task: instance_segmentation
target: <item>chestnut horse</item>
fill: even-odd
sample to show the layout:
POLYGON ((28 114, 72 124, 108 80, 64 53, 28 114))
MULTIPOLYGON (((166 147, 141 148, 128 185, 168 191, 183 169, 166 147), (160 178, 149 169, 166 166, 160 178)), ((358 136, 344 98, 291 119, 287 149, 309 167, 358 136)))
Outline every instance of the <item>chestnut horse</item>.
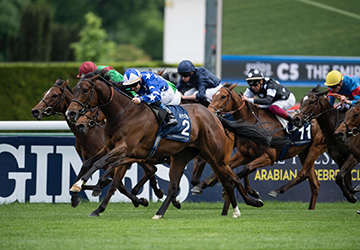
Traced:
POLYGON ((349 202, 355 203, 357 199, 355 195, 352 195, 357 191, 352 188, 351 169, 357 165, 358 161, 354 155, 349 149, 347 144, 337 139, 334 133, 345 117, 345 111, 333 107, 326 96, 329 91, 322 91, 319 84, 318 86, 314 88, 307 93, 300 103, 300 111, 294 119, 297 126, 301 126, 304 121, 308 121, 316 119, 321 129, 325 139, 330 156, 337 164, 340 170, 336 177, 336 182, 349 202))
MULTIPOLYGON (((237 175, 241 178, 244 177, 246 191, 253 197, 259 197, 258 192, 250 188, 248 176, 258 168, 269 166, 273 165, 276 161, 291 158, 298 155, 302 164, 302 168, 297 176, 291 181, 285 185, 269 193, 269 196, 276 197, 308 178, 311 190, 311 196, 309 209, 314 209, 316 204, 320 183, 315 173, 314 164, 315 160, 323 153, 327 150, 326 145, 322 137, 321 131, 315 119, 312 123, 311 143, 300 146, 289 146, 287 153, 282 153, 283 148, 267 148, 261 156, 256 155, 249 145, 237 145, 238 149, 232 158, 229 164, 230 168, 235 168, 244 164, 243 170, 237 175)), ((234 90, 237 84, 225 84, 218 92, 214 94, 212 101, 208 108, 218 115, 231 113, 235 120, 243 120, 267 128, 278 129, 277 136, 285 136, 285 132, 276 116, 267 109, 260 108, 243 100, 234 90)), ((212 186, 218 181, 213 174, 198 184, 193 190, 199 192, 208 186, 212 186)))
MULTIPOLYGON (((235 174, 228 166, 232 151, 233 143, 227 130, 234 132, 238 140, 251 140, 260 147, 270 145, 271 138, 265 130, 246 124, 234 124, 215 116, 202 105, 190 104, 182 106, 187 112, 191 122, 191 131, 187 121, 183 124, 183 133, 189 133, 191 139, 187 142, 181 142, 162 138, 153 156, 149 158, 156 138, 156 134, 159 128, 159 123, 153 112, 147 104, 143 103, 136 105, 131 102, 131 98, 122 91, 114 90, 114 86, 107 81, 102 80, 99 75, 88 75, 81 79, 73 90, 74 98, 68 108, 66 114, 69 120, 75 123, 85 110, 99 107, 105 115, 107 121, 105 126, 106 146, 94 156, 84 163, 84 167, 91 168, 74 187, 81 191, 81 185, 85 183, 94 172, 108 165, 109 167, 100 179, 102 182, 111 168, 116 167, 126 170, 126 164, 141 161, 157 163, 162 162, 167 159, 170 163, 170 169, 169 174, 170 180, 167 197, 153 219, 158 219, 163 217, 171 202, 175 207, 180 208, 180 203, 176 198, 179 187, 180 178, 187 163, 196 156, 200 154, 211 166, 223 185, 233 207, 233 217, 239 217, 240 213, 234 193, 233 184, 237 188, 247 204, 259 207, 264 205, 261 200, 251 198, 246 194, 240 181, 235 174)), ((113 180, 111 186, 116 185, 113 180)))
MULTIPOLYGON (((103 123, 104 115, 99 109, 95 109, 84 114, 88 117, 93 117, 90 124, 93 127, 86 135, 78 132, 74 124, 71 123, 66 119, 68 126, 73 133, 76 139, 75 144, 76 151, 84 161, 90 158, 94 155, 101 149, 104 147, 104 130, 103 126, 93 126, 97 124, 103 123)), ((63 81, 60 77, 48 91, 46 91, 42 99, 31 111, 34 118, 40 120, 45 116, 57 115, 57 114, 65 116, 65 112, 73 97, 72 90, 68 84, 68 80, 63 81)), ((156 167, 150 164, 140 163, 145 172, 145 176, 143 177, 142 181, 137 184, 132 191, 132 194, 129 194, 121 182, 118 190, 132 200, 133 204, 137 207, 139 204, 147 206, 148 203, 146 199, 139 199, 135 196, 145 182, 150 178, 151 185, 160 200, 163 195, 163 191, 157 187, 157 182, 154 175, 156 171, 156 167)), ((80 198, 76 192, 71 192, 71 204, 74 208, 81 202, 80 198)), ((85 174, 87 170, 82 167, 75 181, 76 182, 79 180, 81 176, 85 174)), ((92 189, 92 186, 87 186, 86 189, 92 189)), ((108 181, 104 183, 105 187, 109 182, 108 181)))

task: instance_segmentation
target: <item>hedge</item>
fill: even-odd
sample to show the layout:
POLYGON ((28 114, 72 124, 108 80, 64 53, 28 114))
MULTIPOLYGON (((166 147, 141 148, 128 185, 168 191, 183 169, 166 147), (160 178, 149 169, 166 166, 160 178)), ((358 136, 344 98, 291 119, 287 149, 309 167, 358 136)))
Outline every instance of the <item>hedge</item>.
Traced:
MULTIPOLYGON (((0 105, 1 109, 0 116, 0 120, 5 121, 28 121, 34 120, 31 114, 31 109, 42 99, 44 94, 54 83, 60 77, 64 80, 69 79, 70 86, 74 87, 78 81, 77 76, 79 67, 82 63, 76 63, 71 62, 67 63, 0 63, 0 73, 1 77, 0 94, 1 92, 0 105)), ((132 67, 139 68, 147 68, 152 69, 159 68, 176 67, 176 65, 170 65, 155 61, 143 63, 139 62, 123 63, 111 63, 111 66, 122 73, 128 68, 132 67)), ((55 116, 47 118, 49 120, 61 120, 64 118, 55 116)), ((105 63, 96 63, 99 65, 108 65, 105 63)))

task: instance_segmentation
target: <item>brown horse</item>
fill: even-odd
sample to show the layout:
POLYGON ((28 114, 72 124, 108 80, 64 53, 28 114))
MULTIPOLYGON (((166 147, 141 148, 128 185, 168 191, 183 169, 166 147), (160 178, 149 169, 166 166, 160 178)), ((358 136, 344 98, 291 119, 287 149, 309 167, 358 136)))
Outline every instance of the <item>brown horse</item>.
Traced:
MULTIPOLYGON (((75 146, 77 153, 81 156, 84 161, 90 158, 104 147, 104 129, 102 125, 104 117, 103 113, 99 109, 95 109, 86 113, 84 117, 93 117, 89 125, 93 127, 86 135, 82 133, 77 132, 75 125, 66 120, 69 127, 73 133, 76 139, 75 146), (102 126, 93 126, 97 124, 102 126)), ((60 77, 48 91, 46 91, 42 99, 32 110, 32 114, 35 119, 40 120, 45 116, 47 116, 59 114, 65 116, 65 113, 73 97, 72 90, 68 84, 68 80, 63 81, 60 77)), ((155 165, 140 163, 145 172, 145 176, 143 177, 142 181, 137 184, 132 191, 132 194, 129 194, 122 183, 119 186, 119 191, 131 199, 135 206, 144 205, 146 206, 148 203, 146 199, 139 199, 135 196, 144 183, 144 177, 147 181, 151 176, 150 182, 152 187, 160 199, 163 195, 163 191, 157 187, 157 182, 154 176, 156 169, 155 165)), ((71 198, 72 206, 75 207, 80 203, 80 198, 76 192, 71 192, 71 198)), ((76 183, 88 170, 82 167, 75 181, 76 183)), ((104 186, 98 187, 100 190, 110 182, 109 181, 105 181, 104 186)), ((93 189, 94 187, 90 186, 86 186, 85 189, 93 189)))
MULTIPOLYGON (((299 146, 290 146, 285 154, 282 156, 282 148, 267 148, 260 157, 256 154, 250 145, 237 145, 238 149, 232 158, 229 165, 232 169, 244 164, 243 170, 237 175, 241 178, 244 177, 246 191, 253 197, 259 197, 259 193, 251 188, 249 182, 248 175, 253 172, 258 168, 272 165, 279 160, 288 159, 298 155, 302 164, 302 168, 297 176, 289 183, 269 193, 270 196, 275 197, 284 192, 308 178, 311 190, 311 196, 309 209, 314 209, 316 204, 320 184, 315 173, 314 164, 315 160, 323 153, 327 150, 325 142, 323 141, 320 129, 316 121, 312 121, 312 139, 310 144, 299 146)), ((214 94, 212 101, 208 108, 219 115, 229 113, 233 116, 235 120, 241 120, 249 122, 253 124, 257 124, 265 128, 271 128, 279 131, 273 136, 284 136, 286 132, 282 129, 282 126, 274 114, 267 109, 260 108, 243 100, 234 90, 237 84, 225 84, 218 92, 214 94)), ((211 175, 195 187, 192 191, 199 192, 208 186, 213 186, 217 181, 216 176, 211 175)))
POLYGON ((318 86, 309 91, 301 101, 300 104, 300 113, 294 118, 296 126, 301 126, 304 121, 308 121, 316 119, 324 135, 328 151, 331 157, 337 164, 340 170, 336 177, 336 183, 338 184, 347 200, 352 203, 356 202, 356 196, 352 195, 356 192, 352 187, 351 172, 352 168, 357 165, 358 161, 353 153, 349 149, 347 144, 337 139, 334 133, 342 121, 345 116, 345 111, 333 107, 326 96, 329 91, 322 91, 319 84, 318 86))
MULTIPOLYGON (((352 153, 357 160, 360 161, 360 138, 359 134, 360 130, 359 128, 360 124, 360 103, 356 102, 347 113, 344 120, 343 121, 340 125, 335 132, 335 137, 336 135, 337 139, 345 143, 352 153)), ((357 192, 360 191, 360 184, 353 190, 357 192)), ((348 170, 346 171, 350 171, 352 170, 348 170)))
MULTIPOLYGON (((99 75, 86 75, 74 88, 74 99, 68 108, 66 115, 71 121, 76 122, 83 110, 99 107, 103 112, 107 120, 105 127, 106 145, 99 153, 85 162, 83 166, 92 168, 80 179, 84 184, 90 177, 92 173, 110 164, 109 168, 102 177, 103 178, 112 167, 118 166, 126 171, 124 165, 141 160, 156 163, 169 159, 170 165, 169 175, 170 179, 168 194, 162 205, 153 218, 157 219, 162 218, 171 202, 179 209, 181 204, 175 199, 179 188, 179 182, 186 164, 192 159, 199 154, 209 163, 223 185, 233 207, 233 217, 240 217, 240 212, 235 198, 233 184, 237 188, 247 204, 259 207, 263 205, 261 200, 251 198, 246 194, 240 181, 232 170, 227 165, 230 159, 233 146, 233 142, 226 133, 225 129, 233 131, 238 139, 251 140, 260 146, 266 146, 270 144, 271 137, 266 134, 264 130, 245 124, 232 124, 224 119, 218 118, 203 106, 190 104, 184 106, 191 121, 191 130, 189 131, 188 123, 184 124, 183 133, 190 133, 190 142, 182 142, 166 139, 162 139, 153 157, 149 159, 159 126, 158 121, 149 106, 144 103, 136 105, 131 102, 131 98, 121 91, 116 91, 109 82, 101 80, 99 75)), ((75 186, 81 190, 81 183, 77 182, 75 186)), ((112 185, 116 185, 113 180, 112 185)))

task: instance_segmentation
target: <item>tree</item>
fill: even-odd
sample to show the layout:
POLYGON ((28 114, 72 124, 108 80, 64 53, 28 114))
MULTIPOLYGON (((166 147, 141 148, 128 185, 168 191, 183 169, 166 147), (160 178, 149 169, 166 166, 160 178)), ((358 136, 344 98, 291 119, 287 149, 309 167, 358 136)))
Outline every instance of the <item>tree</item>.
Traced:
POLYGON ((115 47, 115 43, 111 41, 107 41, 107 34, 105 30, 101 28, 102 19, 90 12, 85 15, 86 25, 80 33, 80 41, 76 42, 70 44, 70 48, 74 49, 76 60, 80 62, 89 60, 92 61, 103 61, 108 60, 109 55, 114 51, 115 47))

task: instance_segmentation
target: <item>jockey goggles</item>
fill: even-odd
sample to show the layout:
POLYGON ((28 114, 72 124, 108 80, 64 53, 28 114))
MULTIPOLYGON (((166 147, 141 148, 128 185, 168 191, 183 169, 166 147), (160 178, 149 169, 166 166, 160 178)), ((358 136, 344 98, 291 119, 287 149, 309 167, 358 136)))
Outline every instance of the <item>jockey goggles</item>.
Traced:
POLYGON ((256 87, 259 83, 260 85, 260 80, 247 80, 248 85, 256 87))
POLYGON ((138 81, 130 85, 126 85, 126 87, 132 89, 130 88, 136 87, 139 83, 140 85, 140 81, 138 81))
POLYGON ((339 84, 337 84, 333 86, 328 86, 332 89, 334 89, 338 87, 339 86, 341 85, 339 84))

